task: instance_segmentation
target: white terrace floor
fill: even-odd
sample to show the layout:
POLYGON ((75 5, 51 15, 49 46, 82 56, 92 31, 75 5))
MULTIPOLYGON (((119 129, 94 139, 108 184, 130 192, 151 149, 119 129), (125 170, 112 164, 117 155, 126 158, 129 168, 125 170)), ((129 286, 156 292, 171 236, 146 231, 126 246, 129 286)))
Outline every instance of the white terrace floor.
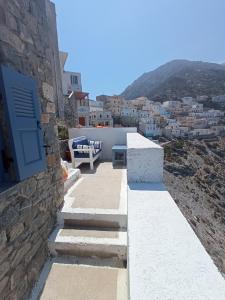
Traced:
POLYGON ((125 267, 127 247, 127 234, 126 230, 127 220, 127 177, 125 168, 113 168, 111 162, 105 162, 101 163, 96 163, 94 171, 89 171, 89 165, 81 165, 81 176, 75 184, 70 188, 65 196, 65 204, 59 215, 60 226, 53 232, 49 239, 49 248, 52 255, 57 256, 49 261, 45 266, 40 277, 39 283, 34 291, 32 300, 39 298, 45 300, 50 300, 55 299, 64 300, 127 300, 127 271, 125 267))
POLYGON ((81 167, 82 176, 68 191, 65 197, 65 205, 60 215, 64 221, 65 224, 69 223, 71 224, 88 226, 86 225, 101 227, 119 227, 126 228, 127 218, 127 169, 119 167, 113 168, 111 162, 102 162, 100 163, 96 163, 94 171, 90 171, 89 166, 84 164, 81 167))
POLYGON ((125 205, 124 198, 121 194, 124 188, 122 185, 125 178, 126 173, 126 169, 117 168, 113 168, 111 162, 104 162, 96 165, 94 172, 92 172, 88 169, 90 165, 81 168, 82 177, 75 189, 71 191, 68 196, 72 198, 71 205, 72 208, 83 208, 106 209, 118 209, 125 205))

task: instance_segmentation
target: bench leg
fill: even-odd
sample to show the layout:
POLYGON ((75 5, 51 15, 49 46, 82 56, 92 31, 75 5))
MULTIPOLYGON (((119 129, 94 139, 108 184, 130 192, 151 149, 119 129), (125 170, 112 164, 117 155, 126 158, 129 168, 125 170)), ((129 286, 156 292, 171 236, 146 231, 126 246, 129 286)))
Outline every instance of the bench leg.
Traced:
POLYGON ((89 155, 90 159, 90 169, 93 170, 94 169, 93 160, 93 153, 91 150, 89 155))
POLYGON ((72 167, 75 169, 76 168, 75 163, 75 159, 72 159, 72 167))
POLYGON ((90 169, 93 170, 94 169, 93 160, 91 160, 90 163, 90 169))

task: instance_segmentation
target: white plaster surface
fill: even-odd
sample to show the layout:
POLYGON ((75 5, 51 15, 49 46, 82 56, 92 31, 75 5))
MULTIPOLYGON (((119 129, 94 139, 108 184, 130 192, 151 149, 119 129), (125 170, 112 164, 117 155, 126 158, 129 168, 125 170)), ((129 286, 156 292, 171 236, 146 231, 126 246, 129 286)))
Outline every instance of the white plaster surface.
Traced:
POLYGON ((225 280, 219 272, 197 237, 180 211, 171 196, 165 189, 162 183, 149 184, 141 183, 134 183, 129 185, 128 190, 128 265, 129 272, 130 300, 178 300, 182 299, 189 300, 221 300, 225 299, 225 280))
POLYGON ((163 178, 163 166, 164 152, 162 147, 153 142, 137 133, 127 133, 127 172, 128 182, 161 182, 163 178))
POLYGON ((105 160, 112 160, 112 146, 116 144, 121 144, 126 145, 126 137, 127 133, 133 133, 137 132, 137 128, 127 127, 122 127, 120 128, 73 128, 69 129, 69 137, 70 139, 81 136, 86 136, 88 139, 93 140, 101 140, 103 143, 103 149, 102 158, 105 160))
POLYGON ((113 254, 117 256, 122 259, 126 259, 127 247, 127 232, 115 232, 118 236, 113 238, 105 237, 96 237, 94 231, 92 236, 88 237, 84 235, 76 236, 74 234, 74 230, 71 230, 71 234, 65 236, 61 235, 62 229, 56 229, 49 238, 48 245, 50 250, 53 255, 56 255, 57 250, 74 251, 74 255, 76 257, 77 251, 83 253, 84 256, 85 251, 88 251, 89 256, 92 252, 94 257, 96 252, 101 252, 103 256, 106 254, 113 254))
POLYGON ((81 173, 79 169, 69 169, 69 174, 68 178, 64 183, 64 193, 65 195, 68 191, 79 178, 81 174, 81 173))
MULTIPOLYGON (((116 223, 115 224, 115 227, 126 228, 127 226, 127 173, 126 169, 123 169, 122 172, 121 186, 120 195, 120 203, 118 209, 112 209, 90 208, 74 208, 72 207, 74 200, 74 195, 72 198, 71 194, 73 194, 78 186, 80 185, 85 178, 81 177, 77 180, 67 192, 64 197, 64 206, 62 210, 58 212, 58 225, 59 223, 62 227, 65 219, 70 220, 79 220, 86 221, 84 220, 90 221, 90 220, 98 222, 100 221, 105 222, 109 222, 112 224, 109 226, 114 226, 112 223, 116 223)), ((93 175, 87 175, 90 176, 95 176, 93 175)), ((89 194, 91 195, 92 190, 89 194)))

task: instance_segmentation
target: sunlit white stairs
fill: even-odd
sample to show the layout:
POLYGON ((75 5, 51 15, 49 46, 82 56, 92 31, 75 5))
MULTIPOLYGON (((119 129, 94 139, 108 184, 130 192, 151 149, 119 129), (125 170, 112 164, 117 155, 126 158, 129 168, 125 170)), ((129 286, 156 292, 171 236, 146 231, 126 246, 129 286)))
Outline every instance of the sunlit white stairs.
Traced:
POLYGON ((53 256, 62 255, 66 256, 85 257, 113 258, 117 258, 123 261, 126 260, 127 242, 127 233, 122 231, 103 230, 86 228, 84 229, 78 229, 71 228, 67 229, 56 229, 50 237, 48 243, 50 251, 53 256))

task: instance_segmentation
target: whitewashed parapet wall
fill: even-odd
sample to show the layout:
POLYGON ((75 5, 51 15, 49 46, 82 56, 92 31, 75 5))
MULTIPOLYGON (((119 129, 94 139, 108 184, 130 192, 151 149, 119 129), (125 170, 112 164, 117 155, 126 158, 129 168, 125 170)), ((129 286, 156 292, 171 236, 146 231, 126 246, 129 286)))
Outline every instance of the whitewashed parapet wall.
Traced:
POLYGON ((152 142, 136 133, 127 133, 127 142, 128 206, 128 255, 129 291, 129 300, 162 300, 166 299, 177 300, 183 299, 184 300, 221 300, 225 299, 225 283, 224 279, 217 269, 210 257, 166 189, 162 181, 163 169, 163 149, 158 145, 152 142))
POLYGON ((128 182, 141 182, 145 183, 162 182, 163 178, 163 168, 164 152, 162 147, 144 137, 137 133, 127 133, 127 170, 128 182))
POLYGON ((127 139, 127 133, 133 133, 137 132, 137 128, 133 127, 129 127, 109 128, 91 128, 93 127, 87 128, 84 127, 80 128, 70 128, 69 131, 69 137, 70 139, 81 136, 85 136, 88 138, 86 139, 95 140, 101 140, 103 143, 103 150, 102 159, 111 161, 112 159, 112 148, 115 144, 126 145, 127 139))

